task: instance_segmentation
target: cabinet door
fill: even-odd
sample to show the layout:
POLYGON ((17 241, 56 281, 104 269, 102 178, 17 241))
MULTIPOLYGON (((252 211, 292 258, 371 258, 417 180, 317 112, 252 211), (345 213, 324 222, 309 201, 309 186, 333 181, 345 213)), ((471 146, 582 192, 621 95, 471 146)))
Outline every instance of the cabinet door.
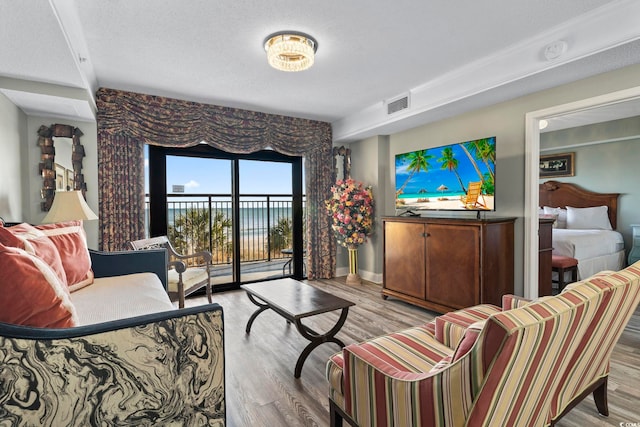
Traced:
POLYGON ((425 297, 425 251, 424 224, 413 223, 385 222, 384 237, 384 288, 422 299, 425 297))
POLYGON ((426 242, 427 261, 426 270, 426 300, 455 308, 464 308, 480 303, 480 227, 442 224, 429 224, 426 228, 427 233, 426 242))

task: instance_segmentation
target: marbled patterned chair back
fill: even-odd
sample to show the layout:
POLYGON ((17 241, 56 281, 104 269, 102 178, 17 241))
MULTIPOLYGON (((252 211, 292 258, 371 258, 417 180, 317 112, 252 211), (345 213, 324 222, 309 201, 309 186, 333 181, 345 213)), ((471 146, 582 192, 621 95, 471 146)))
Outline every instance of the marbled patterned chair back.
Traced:
POLYGON ((202 425, 225 426, 224 346, 222 309, 218 306, 209 305, 190 309, 178 310, 65 330, 48 330, 0 324, 0 425, 23 426, 79 426, 202 425))

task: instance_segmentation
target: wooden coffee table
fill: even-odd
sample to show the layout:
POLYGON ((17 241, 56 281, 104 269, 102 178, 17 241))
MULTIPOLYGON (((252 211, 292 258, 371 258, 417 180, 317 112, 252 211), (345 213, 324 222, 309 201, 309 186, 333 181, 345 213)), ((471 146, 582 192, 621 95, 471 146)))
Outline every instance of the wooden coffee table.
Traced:
POLYGON ((295 378, 300 378, 303 364, 313 349, 326 342, 333 342, 344 348, 344 343, 335 336, 341 328, 346 320, 349 307, 356 304, 290 278, 276 280, 249 284, 240 286, 247 292, 248 298, 259 307, 250 317, 246 326, 246 333, 249 334, 252 324, 259 314, 266 310, 270 309, 286 319, 288 323, 294 323, 300 334, 311 342, 304 348, 297 361, 294 373, 295 378), (337 322, 328 332, 321 334, 302 324, 302 319, 308 317, 323 313, 330 312, 336 310, 342 310, 337 322))

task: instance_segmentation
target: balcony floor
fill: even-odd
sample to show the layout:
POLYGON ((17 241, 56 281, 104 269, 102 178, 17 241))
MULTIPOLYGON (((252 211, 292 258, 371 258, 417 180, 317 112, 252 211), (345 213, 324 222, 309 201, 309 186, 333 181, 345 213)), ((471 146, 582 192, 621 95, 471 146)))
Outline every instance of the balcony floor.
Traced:
MULTIPOLYGON (((283 274, 283 267, 285 275, 289 275, 289 268, 284 266, 289 260, 289 258, 284 258, 267 261, 253 261, 241 263, 241 278, 242 282, 248 282, 271 279, 275 279, 285 277, 283 274)), ((212 286, 223 284, 232 283, 232 263, 220 265, 214 265, 211 275, 211 279, 212 286)))

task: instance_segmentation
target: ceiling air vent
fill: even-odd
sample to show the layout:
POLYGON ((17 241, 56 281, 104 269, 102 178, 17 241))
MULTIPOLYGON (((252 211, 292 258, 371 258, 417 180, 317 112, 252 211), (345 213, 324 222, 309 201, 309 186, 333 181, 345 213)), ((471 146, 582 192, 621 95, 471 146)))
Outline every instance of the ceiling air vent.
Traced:
POLYGON ((386 101, 387 109, 387 114, 389 115, 407 109, 409 106, 409 94, 407 94, 394 99, 386 101))

